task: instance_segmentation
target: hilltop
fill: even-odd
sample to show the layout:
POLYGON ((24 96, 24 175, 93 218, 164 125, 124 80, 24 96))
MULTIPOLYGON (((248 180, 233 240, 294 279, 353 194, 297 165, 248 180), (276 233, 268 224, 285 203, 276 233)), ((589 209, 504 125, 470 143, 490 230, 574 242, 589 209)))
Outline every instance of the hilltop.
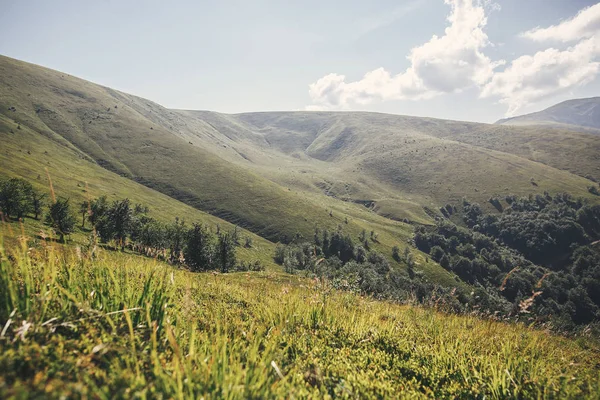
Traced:
POLYGON ((519 116, 499 120, 495 124, 508 125, 537 125, 562 127, 564 129, 578 130, 595 134, 600 134, 600 97, 591 97, 593 98, 573 99, 565 101, 545 109, 541 111, 519 116))

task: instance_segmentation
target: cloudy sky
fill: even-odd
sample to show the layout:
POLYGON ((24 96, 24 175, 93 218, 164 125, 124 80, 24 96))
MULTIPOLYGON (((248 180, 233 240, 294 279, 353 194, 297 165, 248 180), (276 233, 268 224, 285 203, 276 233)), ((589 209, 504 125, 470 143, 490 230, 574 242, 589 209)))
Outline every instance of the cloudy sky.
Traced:
POLYGON ((507 116, 535 111, 569 98, 600 96, 600 3, 587 0, 403 0, 341 1, 307 0, 293 2, 261 0, 245 1, 131 1, 104 0, 88 1, 0 0, 0 54, 39 64, 150 99, 170 108, 206 109, 224 112, 283 110, 363 110, 487 122, 507 116))

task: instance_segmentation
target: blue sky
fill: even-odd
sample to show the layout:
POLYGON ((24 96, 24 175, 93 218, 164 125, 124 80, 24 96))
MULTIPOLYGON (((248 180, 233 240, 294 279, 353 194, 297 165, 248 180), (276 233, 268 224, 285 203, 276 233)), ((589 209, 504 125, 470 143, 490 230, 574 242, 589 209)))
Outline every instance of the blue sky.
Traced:
POLYGON ((600 7, 596 1, 572 0, 441 0, 305 1, 292 3, 280 1, 61 1, 0 0, 0 54, 39 64, 130 93, 145 97, 170 108, 203 109, 225 112, 320 109, 330 110, 364 110, 475 121, 492 122, 508 114, 520 114, 538 110, 568 98, 599 95, 600 7))

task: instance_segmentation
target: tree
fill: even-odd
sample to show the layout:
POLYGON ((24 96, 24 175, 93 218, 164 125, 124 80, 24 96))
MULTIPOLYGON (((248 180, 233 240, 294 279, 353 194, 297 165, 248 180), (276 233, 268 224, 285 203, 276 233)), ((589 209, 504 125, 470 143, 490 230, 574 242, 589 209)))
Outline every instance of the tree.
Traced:
POLYGON ((198 271, 211 269, 213 265, 214 255, 214 237, 203 224, 194 224, 194 226, 188 231, 184 255, 186 263, 192 271, 198 271))
POLYGON ((56 232, 60 235, 60 241, 64 242, 65 235, 68 235, 73 232, 75 224, 75 218, 71 212, 68 199, 59 199, 51 205, 45 219, 47 224, 54 228, 56 232))
POLYGON ((89 216, 90 212, 90 203, 87 201, 82 201, 84 202, 80 203, 79 212, 81 213, 82 217, 82 222, 81 227, 84 228, 85 226, 86 215, 87 216, 89 216))
POLYGON ((123 251, 128 234, 130 236, 133 220, 133 214, 129 199, 119 200, 114 201, 109 208, 106 203, 106 199, 102 197, 91 203, 91 211, 90 220, 94 220, 95 226, 103 242, 107 242, 114 239, 117 244, 123 251))
POLYGON ((398 246, 393 246, 392 251, 392 257, 395 261, 399 262, 401 260, 400 251, 398 246))
POLYGON ((217 251, 216 255, 219 265, 221 272, 227 272, 235 268, 236 262, 235 245, 232 238, 231 234, 226 232, 221 234, 218 236, 217 251))
POLYGON ((39 192, 32 188, 31 192, 30 193, 30 197, 32 205, 32 210, 34 214, 34 218, 37 220, 42 213, 45 201, 44 200, 47 194, 39 192))
POLYGON ((361 243, 366 241, 366 230, 364 229, 363 228, 359 235, 359 239, 361 243))
POLYGON ((185 227, 185 220, 176 217, 174 222, 170 225, 167 226, 167 237, 170 245, 171 261, 175 261, 179 259, 182 253, 185 242, 186 236, 187 231, 185 227))
POLYGON ((34 191, 30 183, 24 180, 17 178, 13 178, 0 183, 0 208, 7 217, 13 216, 17 218, 21 218, 26 214, 32 210, 31 200, 29 195, 34 191))
POLYGON ((142 226, 138 233, 137 233, 136 237, 132 237, 133 240, 138 242, 145 246, 157 249, 165 248, 168 244, 167 243, 167 237, 166 230, 165 226, 161 223, 151 218, 149 218, 142 226))
POLYGON ((128 234, 130 233, 132 220, 132 211, 129 199, 126 199, 114 202, 109 212, 110 218, 112 219, 114 227, 114 239, 120 244, 122 249, 124 248, 124 244, 128 234))
POLYGON ((88 219, 95 228, 99 220, 106 214, 109 209, 109 205, 106 196, 102 196, 96 199, 95 199, 90 202, 89 213, 88 219))

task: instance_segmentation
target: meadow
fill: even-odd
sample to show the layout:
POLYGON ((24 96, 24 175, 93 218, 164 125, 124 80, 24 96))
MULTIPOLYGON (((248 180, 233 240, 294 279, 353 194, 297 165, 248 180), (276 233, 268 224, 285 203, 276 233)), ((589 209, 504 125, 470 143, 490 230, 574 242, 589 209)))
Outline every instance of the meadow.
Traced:
POLYGON ((19 241, 0 250, 0 398, 46 397, 51 398, 334 398, 597 398, 600 388, 600 348, 593 340, 583 337, 571 339, 515 324, 508 324, 471 316, 446 315, 437 308, 381 302, 352 293, 335 291, 324 281, 303 279, 274 271, 224 274, 210 273, 194 274, 147 258, 99 249, 93 253, 86 247, 68 247, 19 235, 19 241))

